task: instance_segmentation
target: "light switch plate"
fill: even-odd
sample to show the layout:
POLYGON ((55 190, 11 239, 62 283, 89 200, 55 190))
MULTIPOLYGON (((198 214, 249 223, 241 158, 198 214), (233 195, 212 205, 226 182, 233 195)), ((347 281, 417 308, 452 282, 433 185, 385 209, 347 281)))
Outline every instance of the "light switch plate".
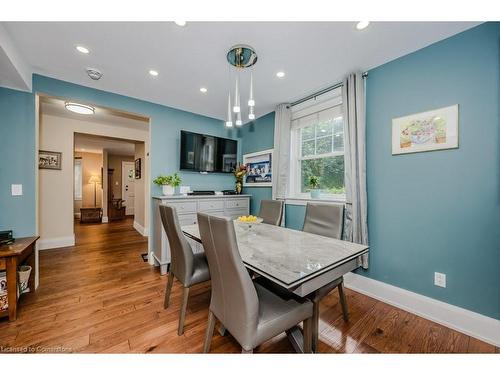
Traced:
POLYGON ((12 184, 11 187, 11 192, 12 196, 21 196, 23 195, 22 184, 12 184))
POLYGON ((434 284, 437 286, 441 287, 446 288, 446 274, 437 272, 435 272, 434 277, 434 284))

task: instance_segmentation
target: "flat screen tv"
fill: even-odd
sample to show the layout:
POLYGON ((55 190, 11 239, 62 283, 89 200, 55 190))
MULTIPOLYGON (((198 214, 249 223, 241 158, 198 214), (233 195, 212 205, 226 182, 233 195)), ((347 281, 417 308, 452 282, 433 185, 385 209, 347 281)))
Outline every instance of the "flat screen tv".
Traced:
POLYGON ((181 131, 180 152, 180 169, 187 171, 218 173, 231 173, 236 165, 237 161, 237 141, 235 140, 184 131, 181 131))

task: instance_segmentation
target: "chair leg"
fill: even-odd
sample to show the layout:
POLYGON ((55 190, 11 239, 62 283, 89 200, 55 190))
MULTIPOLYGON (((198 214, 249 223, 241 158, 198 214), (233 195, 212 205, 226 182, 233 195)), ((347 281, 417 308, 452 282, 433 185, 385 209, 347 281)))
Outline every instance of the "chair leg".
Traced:
POLYGON ((339 295, 342 309, 344 322, 345 321, 348 322, 349 320, 348 308, 346 299, 343 287, 343 280, 338 286, 339 295))
POLYGON ((253 354, 253 349, 251 349, 247 350, 242 347, 242 349, 241 353, 244 354, 253 354))
POLYGON ((211 342, 213 335, 215 324, 215 317, 212 311, 209 311, 208 322, 205 339, 203 351, 203 353, 209 353, 210 349, 211 342))
POLYGON ((164 303, 164 309, 167 309, 169 305, 170 296, 172 287, 173 286, 174 276, 172 272, 169 272, 168 277, 168 279, 166 287, 164 303))
POLYGON ((312 317, 303 321, 303 349, 304 353, 312 353, 312 333, 313 323, 313 319, 312 317))
POLYGON ((189 294, 189 287, 184 287, 183 290, 183 298, 180 313, 178 331, 178 335, 180 336, 183 334, 184 330, 185 315, 186 315, 187 306, 189 294))
POLYGON ((226 327, 225 329, 224 325, 220 324, 219 329, 218 328, 219 333, 221 336, 225 336, 226 332, 226 327))

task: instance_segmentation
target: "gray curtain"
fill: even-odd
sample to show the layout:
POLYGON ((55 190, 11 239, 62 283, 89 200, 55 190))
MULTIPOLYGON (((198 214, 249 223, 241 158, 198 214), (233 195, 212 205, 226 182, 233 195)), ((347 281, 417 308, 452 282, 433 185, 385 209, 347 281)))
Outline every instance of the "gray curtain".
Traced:
MULTIPOLYGON (((344 234, 346 240, 362 244, 368 244, 367 205, 366 176, 366 140, 365 107, 364 81, 361 73, 350 74, 343 82, 342 97, 343 95, 343 109, 345 125, 345 135, 344 139, 345 151, 345 177, 346 199, 345 221, 344 234)), ((368 254, 361 256, 359 262, 364 269, 368 268, 368 254)))
POLYGON ((273 199, 285 199, 288 192, 288 185, 290 162, 290 141, 291 113, 290 104, 281 104, 276 107, 275 114, 274 143, 274 147, 272 165, 272 195, 273 199))

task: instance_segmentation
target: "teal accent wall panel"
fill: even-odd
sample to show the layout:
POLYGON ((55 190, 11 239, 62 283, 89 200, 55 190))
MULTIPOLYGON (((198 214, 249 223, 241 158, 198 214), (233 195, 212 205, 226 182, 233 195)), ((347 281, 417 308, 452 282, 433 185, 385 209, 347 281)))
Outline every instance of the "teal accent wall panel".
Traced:
POLYGON ((0 87, 0 221, 0 230, 12 230, 15 237, 32 236, 35 232, 35 136, 34 101, 33 94, 0 87), (11 184, 23 184, 23 196, 11 196, 11 184))

